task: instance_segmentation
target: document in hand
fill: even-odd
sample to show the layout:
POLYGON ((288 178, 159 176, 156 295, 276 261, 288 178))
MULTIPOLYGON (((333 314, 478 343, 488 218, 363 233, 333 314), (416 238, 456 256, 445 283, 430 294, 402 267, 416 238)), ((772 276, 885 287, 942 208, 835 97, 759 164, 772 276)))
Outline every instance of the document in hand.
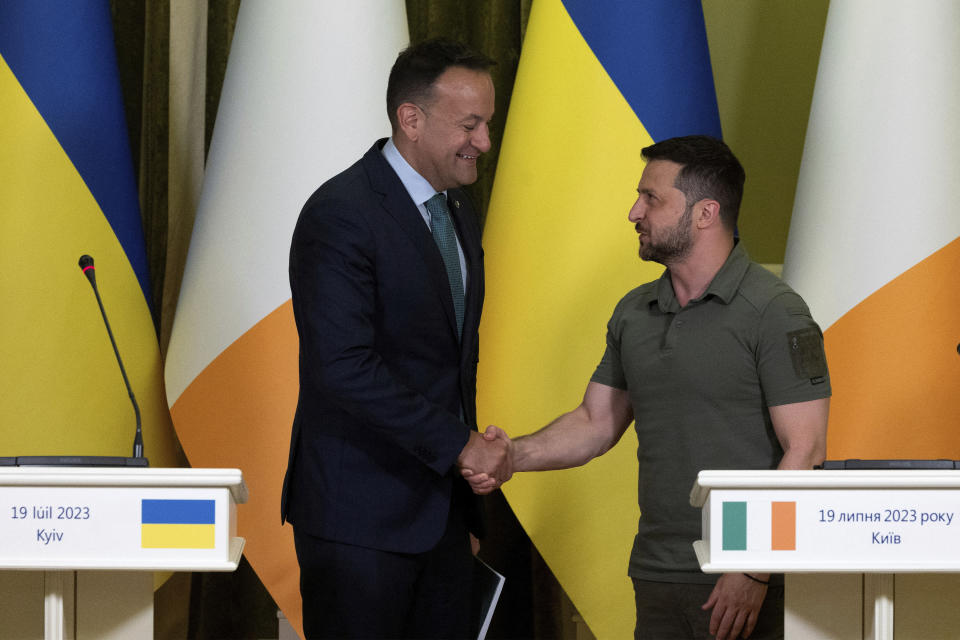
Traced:
POLYGON ((505 577, 494 570, 478 557, 474 555, 474 584, 477 596, 474 602, 473 627, 476 632, 477 640, 484 640, 488 629, 505 581, 505 577))

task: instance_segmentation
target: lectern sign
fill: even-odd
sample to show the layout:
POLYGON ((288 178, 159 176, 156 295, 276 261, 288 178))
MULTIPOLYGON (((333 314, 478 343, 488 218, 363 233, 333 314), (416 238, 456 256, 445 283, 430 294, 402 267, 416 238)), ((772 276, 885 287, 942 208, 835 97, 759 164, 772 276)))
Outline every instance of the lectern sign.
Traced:
POLYGON ((771 472, 769 478, 760 478, 755 471, 746 482, 738 482, 735 472, 702 472, 691 496, 693 506, 702 506, 703 539, 694 545, 704 571, 753 570, 783 572, 840 571, 955 571, 960 569, 960 557, 954 552, 960 539, 960 487, 960 475, 955 472, 853 472, 849 471, 771 472))
POLYGON ((16 558, 15 564, 37 566, 49 563, 59 563, 68 558, 80 563, 86 558, 113 557, 119 566, 127 568, 171 553, 201 555, 226 549, 230 536, 224 523, 228 522, 228 491, 212 489, 196 491, 138 488, 115 488, 108 492, 92 492, 87 489, 72 487, 6 487, 0 496, 0 512, 4 521, 0 528, 0 544, 6 556, 16 558), (217 532, 217 521, 222 524, 217 532))
POLYGON ((247 491, 239 469, 190 469, 111 466, 15 466, 0 458, 0 614, 0 637, 86 638, 112 640, 153 637, 153 571, 235 571, 241 558, 244 540, 236 535, 237 505, 247 501, 247 491), (38 616, 36 607, 20 606, 33 598, 42 600, 43 617, 38 616), (31 572, 43 573, 40 580, 32 578, 31 572))
POLYGON ((8 480, 17 480, 0 489, 0 568, 40 569, 50 567, 136 569, 176 569, 183 567, 229 568, 236 534, 236 501, 229 486, 202 486, 206 480, 202 471, 188 474, 182 470, 144 469, 135 471, 87 470, 74 471, 66 481, 63 469, 8 470, 8 480), (175 483, 178 475, 201 486, 152 486, 164 482, 175 483))

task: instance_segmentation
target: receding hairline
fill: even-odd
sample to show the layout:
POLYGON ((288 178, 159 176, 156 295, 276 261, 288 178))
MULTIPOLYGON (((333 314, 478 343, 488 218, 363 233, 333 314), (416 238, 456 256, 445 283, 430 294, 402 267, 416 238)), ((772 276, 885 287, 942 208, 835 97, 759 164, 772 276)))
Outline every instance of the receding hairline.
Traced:
POLYGON ((434 38, 409 47, 399 54, 390 72, 387 89, 387 102, 388 114, 393 130, 397 129, 397 110, 403 103, 432 100, 436 81, 451 69, 462 68, 491 75, 490 70, 496 64, 493 59, 461 42, 445 38, 434 38))
MULTIPOLYGON (((396 116, 396 110, 405 104, 413 104, 421 108, 428 107, 436 102, 438 85, 446 75, 453 71, 464 71, 477 76, 482 76, 488 80, 493 89, 493 79, 489 69, 477 69, 462 65, 451 65, 445 69, 428 85, 421 90, 412 94, 406 99, 399 101, 390 119, 392 131, 397 132, 399 125, 399 120, 396 116)), ((484 115, 472 113, 467 117, 471 118, 483 119, 484 115)))

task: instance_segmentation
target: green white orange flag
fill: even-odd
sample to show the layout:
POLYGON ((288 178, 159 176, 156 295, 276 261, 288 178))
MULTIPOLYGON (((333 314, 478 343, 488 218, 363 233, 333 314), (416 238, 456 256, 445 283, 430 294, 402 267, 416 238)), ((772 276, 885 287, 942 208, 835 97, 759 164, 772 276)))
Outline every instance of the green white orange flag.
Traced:
MULTIPOLYGON (((588 0, 538 0, 532 4, 484 232, 487 289, 481 329, 478 398, 479 425, 496 424, 513 436, 529 433, 578 404, 604 349, 606 324, 617 301, 631 289, 658 276, 663 268, 639 261, 635 233, 627 218, 643 168, 641 149, 657 140, 688 134, 721 135, 701 5, 698 1, 633 0, 599 3, 588 0)), ((636 615, 627 565, 638 517, 636 439, 631 429, 613 450, 580 469, 516 475, 503 489, 518 519, 597 638, 631 638, 636 615)))
POLYGON ((357 160, 377 138, 389 135, 384 94, 390 66, 408 39, 404 4, 401 0, 331 3, 290 0, 281 3, 243 2, 239 12, 166 362, 166 387, 174 425, 191 465, 198 467, 240 467, 250 492, 249 503, 238 510, 239 534, 246 539, 245 555, 291 623, 298 628, 301 620, 298 574, 290 526, 281 527, 279 501, 298 389, 297 344, 287 273, 288 252, 294 226, 302 205, 317 186, 357 160))
POLYGON ((960 437, 956 431, 960 405, 960 217, 955 203, 960 184, 960 4, 951 0, 902 3, 846 0, 830 4, 785 260, 784 277, 806 300, 824 332, 833 389, 828 436, 829 459, 960 458, 960 437))

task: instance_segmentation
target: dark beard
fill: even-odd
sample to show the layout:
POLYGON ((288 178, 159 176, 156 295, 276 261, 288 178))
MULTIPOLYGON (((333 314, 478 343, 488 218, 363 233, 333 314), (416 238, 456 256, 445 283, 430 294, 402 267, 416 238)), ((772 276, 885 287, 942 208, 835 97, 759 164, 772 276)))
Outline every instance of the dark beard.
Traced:
POLYGON ((664 238, 657 242, 652 242, 640 246, 639 255, 642 260, 656 262, 668 266, 672 263, 676 263, 683 260, 690 252, 692 248, 690 225, 692 217, 692 206, 687 206, 682 216, 674 226, 665 232, 664 238))

